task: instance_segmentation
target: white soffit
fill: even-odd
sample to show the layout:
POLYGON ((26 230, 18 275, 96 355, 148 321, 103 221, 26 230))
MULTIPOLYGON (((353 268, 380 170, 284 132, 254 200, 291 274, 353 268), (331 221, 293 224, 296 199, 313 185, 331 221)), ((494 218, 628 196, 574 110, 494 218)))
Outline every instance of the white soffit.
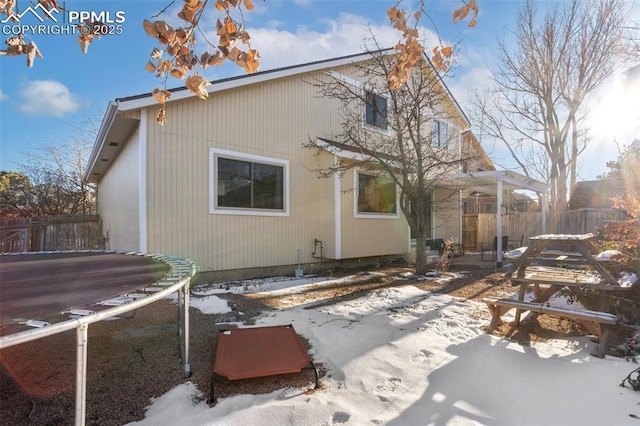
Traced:
POLYGON ((502 181, 504 190, 528 190, 543 194, 549 190, 549 185, 540 181, 512 171, 504 170, 498 170, 496 171, 487 171, 467 173, 453 174, 446 179, 451 185, 476 189, 483 188, 483 192, 491 193, 495 193, 497 182, 502 181))

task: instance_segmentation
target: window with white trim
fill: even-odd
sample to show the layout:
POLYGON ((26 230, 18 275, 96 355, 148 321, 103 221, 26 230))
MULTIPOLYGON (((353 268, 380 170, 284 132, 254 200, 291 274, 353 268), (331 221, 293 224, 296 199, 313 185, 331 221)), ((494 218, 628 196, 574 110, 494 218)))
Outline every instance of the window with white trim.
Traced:
POLYGON ((439 120, 433 120, 433 129, 432 146, 435 148, 442 148, 446 147, 448 143, 449 133, 449 127, 447 123, 439 120))
POLYGON ((396 217, 398 216, 397 196, 395 183, 391 177, 383 175, 357 171, 357 215, 386 215, 396 217))
POLYGON ((288 193, 288 162, 283 160, 219 150, 212 149, 211 159, 212 175, 212 213, 231 214, 248 214, 279 215, 286 214, 288 209, 287 197, 288 193))
POLYGON ((387 103, 387 98, 373 92, 365 92, 365 123, 370 126, 376 127, 387 131, 387 116, 388 112, 387 103))

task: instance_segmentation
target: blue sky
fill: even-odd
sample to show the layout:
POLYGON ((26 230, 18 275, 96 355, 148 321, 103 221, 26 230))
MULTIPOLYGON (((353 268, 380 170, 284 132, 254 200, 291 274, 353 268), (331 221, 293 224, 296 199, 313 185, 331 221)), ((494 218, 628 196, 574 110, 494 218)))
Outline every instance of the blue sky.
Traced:
MULTIPOLYGON (((108 102, 116 98, 146 93, 162 83, 144 68, 155 42, 143 32, 142 22, 170 4, 170 0, 154 1, 83 0, 63 2, 66 10, 107 11, 113 16, 124 11, 125 21, 118 30, 123 34, 106 36, 91 44, 86 55, 82 53, 74 35, 32 35, 45 58, 36 60, 32 68, 27 68, 24 57, 0 57, 0 169, 13 170, 39 147, 61 143, 83 136, 84 129, 98 126, 108 102)), ((256 9, 244 15, 255 48, 262 54, 261 70, 361 52, 368 24, 382 46, 393 46, 400 36, 388 23, 386 12, 395 0, 255 0, 256 9)), ((487 68, 494 60, 496 53, 496 39, 509 33, 508 28, 513 28, 520 2, 507 0, 478 0, 480 10, 479 25, 473 29, 451 22, 451 12, 462 3, 457 0, 427 1, 427 7, 442 39, 448 42, 458 43, 459 66, 447 83, 464 110, 472 90, 486 84, 487 68)), ((587 165, 581 168, 581 178, 591 179, 605 170, 605 161, 617 158, 617 150, 611 140, 611 121, 620 120, 620 99, 610 96, 600 102, 606 106, 607 115, 600 114, 600 139, 592 143, 583 162, 587 165)), ((218 68, 210 68, 205 75, 209 80, 241 74, 242 70, 228 64, 218 68)), ((616 124, 618 143, 627 144, 635 137, 640 137, 640 126, 627 130, 616 124)), ((501 149, 483 140, 484 147, 498 164, 510 165, 501 149)), ((622 102, 626 114, 635 107, 639 111, 640 87, 634 99, 622 102)), ((169 22, 176 23, 175 13, 183 2, 176 0, 164 16, 169 22)), ((22 23, 40 24, 32 15, 24 15, 22 23)), ((169 87, 181 86, 180 81, 169 79, 169 87)), ((424 34, 435 44, 436 36, 424 30, 424 34)), ((209 26, 214 29, 217 15, 213 14, 209 26)), ((623 91, 618 86, 616 96, 623 96, 623 91)), ((3 40, 8 37, 3 27, 3 40)), ((29 1, 21 0, 18 4, 23 5, 29 1)))

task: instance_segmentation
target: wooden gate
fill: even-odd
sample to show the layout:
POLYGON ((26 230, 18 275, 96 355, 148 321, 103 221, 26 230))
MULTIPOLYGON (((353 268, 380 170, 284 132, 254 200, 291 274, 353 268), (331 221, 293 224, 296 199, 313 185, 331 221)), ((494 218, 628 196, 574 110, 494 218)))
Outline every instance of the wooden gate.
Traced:
POLYGON ((478 215, 463 215, 462 220, 462 238, 464 249, 467 250, 473 251, 477 250, 478 241, 477 240, 478 215))

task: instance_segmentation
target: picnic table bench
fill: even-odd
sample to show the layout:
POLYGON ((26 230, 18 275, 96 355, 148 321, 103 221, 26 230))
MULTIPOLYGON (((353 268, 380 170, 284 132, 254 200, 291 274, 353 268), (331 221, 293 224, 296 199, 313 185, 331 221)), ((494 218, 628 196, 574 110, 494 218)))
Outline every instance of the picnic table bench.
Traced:
POLYGON ((486 303, 492 315, 492 319, 486 333, 491 333, 502 324, 501 317, 512 309, 516 309, 520 311, 528 311, 569 318, 574 320, 581 324, 591 333, 597 336, 599 344, 598 351, 592 355, 602 358, 605 355, 608 344, 608 338, 610 326, 617 324, 618 318, 614 315, 597 311, 572 309, 563 307, 554 307, 544 303, 528 302, 505 298, 501 299, 495 298, 486 298, 482 301, 486 303))

